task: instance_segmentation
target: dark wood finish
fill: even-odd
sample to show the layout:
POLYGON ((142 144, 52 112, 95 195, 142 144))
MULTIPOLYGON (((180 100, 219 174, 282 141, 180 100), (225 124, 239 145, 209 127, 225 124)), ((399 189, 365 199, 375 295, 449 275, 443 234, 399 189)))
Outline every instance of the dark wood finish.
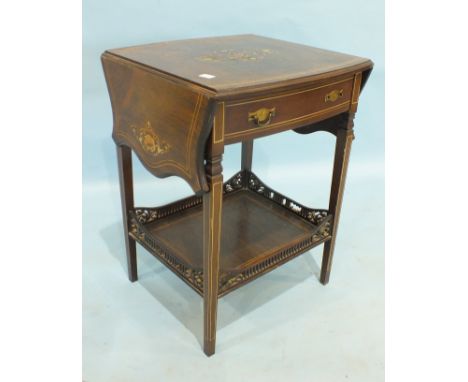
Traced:
POLYGON ((211 356, 215 351, 219 275, 219 262, 221 242, 221 225, 223 198, 223 180, 221 160, 224 148, 222 124, 219 117, 219 113, 222 112, 222 106, 218 105, 212 132, 206 148, 206 174, 209 188, 209 192, 203 195, 203 231, 201 235, 203 238, 203 276, 204 320, 204 351, 206 355, 211 356))
MULTIPOLYGON (((350 153, 352 140, 354 139, 353 129, 340 129, 337 134, 337 138, 335 155, 329 208, 330 213, 334 215, 334 222, 332 228, 332 238, 329 242, 325 244, 323 253, 320 280, 323 285, 327 284, 329 280, 333 255, 342 201, 344 190, 345 181, 350 153)), ((350 121, 352 121, 352 116, 350 116, 350 121)))
POLYGON ((117 144, 124 144, 132 148, 146 168, 155 176, 164 177, 175 175, 185 179, 196 194, 209 191, 203 165, 204 149, 212 127, 215 104, 222 105, 222 127, 225 144, 233 143, 301 127, 347 111, 350 106, 347 102, 352 76, 365 72, 367 77, 372 65, 370 60, 349 55, 253 35, 234 36, 176 41, 109 50, 101 56, 113 110, 114 120, 113 138, 117 144), (248 121, 248 113, 270 104, 275 96, 276 113, 270 124, 257 128, 248 121), (326 92, 332 92, 343 81, 343 94, 336 100, 325 101, 326 92), (199 76, 214 75, 214 79, 199 76))
POLYGON ((352 96, 352 102, 345 125, 342 124, 338 125, 336 133, 336 142, 332 181, 329 204, 329 211, 334 217, 333 225, 331 230, 332 234, 332 239, 324 245, 320 278, 321 283, 325 285, 329 282, 332 262, 337 234, 346 177, 352 142, 354 138, 354 117, 357 107, 361 86, 362 73, 356 73, 354 80, 354 84, 352 96))
MULTIPOLYGON (((252 265, 257 264, 276 251, 283 248, 301 241, 313 231, 316 227, 279 205, 248 190, 243 190, 226 196, 223 207, 220 269, 226 273, 240 273, 252 265)), ((203 209, 199 206, 171 216, 162 221, 157 221, 147 226, 147 230, 184 263, 196 270, 203 270, 203 229, 202 225, 203 209)))
POLYGON ((253 140, 246 140, 242 142, 241 164, 241 169, 244 170, 248 170, 250 171, 252 167, 253 151, 253 140))
POLYGON ((289 92, 258 99, 227 103, 225 111, 226 139, 230 141, 235 141, 246 136, 254 138, 267 135, 306 124, 318 119, 331 117, 345 111, 349 110, 353 85, 353 76, 334 82, 333 83, 289 92), (248 114, 263 108, 275 111, 275 115, 270 118, 269 122, 261 126, 248 119, 248 114), (342 94, 336 99, 327 101, 327 95, 336 92, 342 94))
POLYGON ((132 148, 146 168, 153 174, 159 177, 176 175, 186 180, 195 192, 207 191, 208 187, 203 164, 203 156, 207 138, 211 131, 213 101, 206 90, 188 84, 183 86, 150 71, 146 68, 134 65, 111 54, 105 53, 102 58, 114 116, 113 140, 118 144, 124 144, 132 148))
MULTIPOLYGON (((219 273, 219 298, 240 286, 273 269, 280 264, 331 238, 330 233, 333 217, 325 210, 308 208, 270 188, 249 170, 241 170, 224 184, 220 244, 219 273)), ((204 256, 203 231, 204 211, 208 203, 203 204, 203 197, 193 196, 160 208, 136 208, 131 213, 131 235, 142 244, 149 247, 151 252, 164 263, 168 263, 172 270, 200 294, 204 296, 204 256)))
POLYGON ((117 153, 119 173, 119 179, 121 198, 122 213, 124 225, 124 232, 126 251, 128 275, 130 281, 133 282, 138 279, 137 270, 136 247, 135 240, 129 236, 129 227, 128 212, 134 208, 133 183, 131 150, 125 146, 117 146, 117 153))
POLYGON ((247 140, 242 142, 242 151, 241 168, 244 170, 251 170, 252 165, 253 153, 253 140, 247 140))
POLYGON ((204 350, 207 355, 215 353, 217 302, 219 298, 316 246, 325 243, 320 280, 324 284, 328 283, 335 244, 353 133, 353 121, 360 93, 374 65, 368 59, 253 35, 241 35, 165 42, 106 51, 101 57, 112 105, 114 121, 113 138, 118 146, 122 207, 126 241, 129 275, 132 281, 137 279, 135 241, 144 247, 204 298, 204 350), (337 136, 330 198, 328 210, 309 208, 268 187, 252 171, 253 139, 286 130, 307 134, 317 131, 327 131, 337 136), (134 208, 131 164, 131 149, 152 174, 159 177, 178 176, 187 181, 196 195, 161 207, 151 208, 134 208), (224 183, 221 163, 225 145, 242 142, 241 171, 224 183))
POLYGON ((252 90, 256 93, 260 90, 266 90, 283 85, 301 84, 326 78, 335 77, 341 74, 357 72, 369 69, 372 64, 370 60, 363 58, 308 46, 255 35, 236 35, 164 42, 109 50, 111 54, 156 70, 187 83, 192 83, 213 91, 222 96, 244 93, 252 90), (199 74, 208 74, 216 76, 212 78, 200 77, 199 74))
POLYGON ((336 135, 338 130, 346 127, 348 120, 348 112, 346 112, 319 122, 313 123, 309 125, 294 129, 295 132, 302 134, 308 134, 319 131, 324 131, 336 135))

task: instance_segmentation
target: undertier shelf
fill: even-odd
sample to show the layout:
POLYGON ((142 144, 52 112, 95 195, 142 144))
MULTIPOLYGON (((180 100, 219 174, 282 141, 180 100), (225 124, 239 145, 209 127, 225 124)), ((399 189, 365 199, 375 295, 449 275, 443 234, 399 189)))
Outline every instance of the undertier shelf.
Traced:
MULTIPOLYGON (((256 175, 249 171, 240 171, 224 184, 222 215, 219 279, 219 297, 254 279, 331 238, 330 233, 332 217, 327 210, 307 208, 266 186, 256 175)), ((130 235, 173 271, 201 295, 203 295, 203 214, 202 197, 194 196, 157 208, 136 208, 130 212, 130 235)))

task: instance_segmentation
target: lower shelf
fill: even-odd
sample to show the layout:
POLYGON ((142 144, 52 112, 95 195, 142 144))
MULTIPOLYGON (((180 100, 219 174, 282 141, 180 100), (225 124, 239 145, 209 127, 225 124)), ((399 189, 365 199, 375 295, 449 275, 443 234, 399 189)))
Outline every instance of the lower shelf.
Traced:
MULTIPOLYGON (((219 298, 231 291, 329 239, 332 216, 325 210, 309 209, 267 187, 252 172, 243 171, 236 174, 224 184, 222 215, 219 285, 219 298)), ((172 270, 200 294, 203 295, 203 210, 201 197, 193 196, 159 208, 136 208, 130 212, 130 235, 172 270)))

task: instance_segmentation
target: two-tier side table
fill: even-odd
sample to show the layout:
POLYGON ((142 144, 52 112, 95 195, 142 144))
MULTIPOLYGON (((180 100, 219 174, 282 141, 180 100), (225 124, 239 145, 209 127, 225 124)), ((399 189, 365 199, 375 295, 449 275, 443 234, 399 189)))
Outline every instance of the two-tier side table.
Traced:
POLYGON ((373 63, 367 59, 254 35, 241 35, 166 42, 109 50, 101 56, 113 111, 113 138, 117 146, 122 206, 129 277, 131 281, 137 281, 136 241, 145 248, 199 294, 204 299, 204 351, 208 356, 215 352, 217 304, 219 298, 320 244, 324 244, 320 281, 325 285, 329 278, 353 133, 353 119, 357 108, 359 95, 372 69, 373 63), (292 129, 301 135, 323 130, 337 136, 330 197, 327 209, 309 208, 270 188, 253 173, 251 168, 254 139, 281 132, 292 129), (192 196, 161 207, 134 207, 132 168, 132 150, 150 173, 158 177, 178 176, 188 182, 194 192, 192 196), (223 183, 222 160, 225 145, 242 142, 241 170, 223 183))

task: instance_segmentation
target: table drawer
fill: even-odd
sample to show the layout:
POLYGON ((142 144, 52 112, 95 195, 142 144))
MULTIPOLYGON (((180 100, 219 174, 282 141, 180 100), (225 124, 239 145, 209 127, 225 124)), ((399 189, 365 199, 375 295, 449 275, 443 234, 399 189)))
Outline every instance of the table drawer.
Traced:
POLYGON ((269 129, 276 130, 289 127, 298 127, 302 122, 307 123, 315 117, 337 111, 341 112, 349 106, 351 100, 353 87, 353 77, 344 80, 307 89, 292 91, 279 95, 230 103, 226 104, 224 117, 226 137, 233 139, 237 137, 254 135, 258 132, 261 136, 269 129))

